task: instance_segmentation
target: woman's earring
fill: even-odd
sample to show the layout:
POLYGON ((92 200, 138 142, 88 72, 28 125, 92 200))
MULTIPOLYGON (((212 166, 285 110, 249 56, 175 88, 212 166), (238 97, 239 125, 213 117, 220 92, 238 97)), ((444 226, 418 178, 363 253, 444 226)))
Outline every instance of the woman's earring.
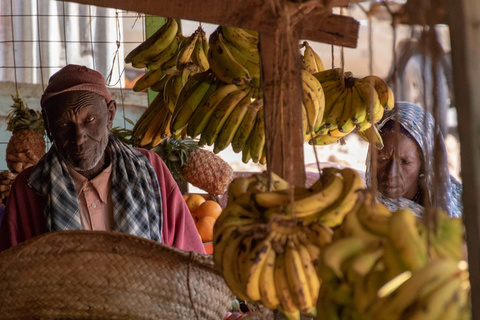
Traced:
POLYGON ((426 176, 424 174, 420 174, 419 177, 421 179, 422 179, 426 176))

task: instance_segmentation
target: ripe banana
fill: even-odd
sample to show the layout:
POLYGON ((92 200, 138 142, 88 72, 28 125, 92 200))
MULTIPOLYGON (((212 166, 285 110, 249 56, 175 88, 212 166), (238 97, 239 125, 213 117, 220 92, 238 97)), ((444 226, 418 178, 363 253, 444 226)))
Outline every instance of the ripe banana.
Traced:
POLYGON ((137 80, 132 89, 133 89, 134 92, 138 92, 143 91, 147 89, 154 84, 160 80, 164 75, 163 71, 159 69, 155 70, 150 70, 145 73, 141 78, 137 80))
POLYGON ((393 213, 390 219, 390 229, 389 238, 393 245, 396 249, 402 261, 408 270, 416 270, 423 267, 427 264, 428 258, 426 244, 421 237, 416 226, 417 222, 417 219, 412 211, 408 209, 400 209, 393 213))
POLYGON ((366 119, 367 113, 367 106, 364 102, 355 86, 353 86, 352 89, 352 103, 354 106, 351 116, 352 119, 355 124, 363 123, 366 119))
POLYGON ((356 211, 358 219, 364 228, 368 230, 374 234, 384 237, 389 237, 390 233, 390 220, 392 216, 392 212, 388 208, 382 204, 376 201, 374 194, 371 192, 366 191, 361 193, 361 199, 359 207, 356 211))
POLYGON ((226 83, 233 83, 239 85, 244 84, 246 80, 248 83, 252 78, 248 70, 237 61, 225 44, 223 36, 218 29, 211 34, 209 40, 210 48, 207 56, 210 67, 217 77, 226 83))
POLYGON ((199 67, 201 72, 207 71, 210 68, 207 55, 209 48, 208 40, 204 31, 202 29, 200 32, 199 39, 196 41, 194 51, 192 57, 193 63, 197 64, 199 67))
POLYGON ((277 255, 275 251, 271 249, 268 253, 259 278, 259 288, 261 297, 260 300, 261 304, 268 308, 273 309, 277 308, 280 303, 279 299, 277 295, 275 283, 275 263, 277 255))
POLYGON ((258 53, 258 33, 255 31, 250 32, 244 29, 235 27, 221 26, 221 32, 225 39, 233 44, 237 47, 250 52, 258 53))
POLYGON ((176 66, 178 70, 182 70, 187 64, 192 63, 192 58, 193 54, 196 44, 199 41, 200 35, 198 28, 193 34, 188 37, 185 37, 181 43, 179 51, 176 58, 176 66))
POLYGON ((264 113, 264 109, 262 108, 257 112, 257 116, 253 130, 251 131, 249 139, 251 139, 250 148, 250 154, 251 158, 254 163, 258 163, 262 155, 265 145, 266 139, 265 126, 264 113))
POLYGON ((214 80, 213 76, 208 72, 204 72, 193 75, 185 84, 177 100, 174 111, 172 116, 171 131, 174 135, 178 133, 187 125, 190 118, 204 97, 214 80))
POLYGON ((377 92, 381 104, 385 110, 391 110, 394 106, 394 98, 393 93, 391 89, 385 81, 381 78, 374 75, 370 75, 358 80, 359 81, 369 82, 373 86, 377 92))
POLYGON ((164 67, 165 64, 177 55, 178 51, 179 42, 179 38, 177 35, 171 42, 167 48, 155 56, 149 59, 146 65, 147 69, 160 69, 164 70, 169 68, 164 67))
POLYGON ((224 124, 215 141, 213 152, 217 153, 223 150, 228 147, 232 141, 235 134, 243 119, 247 112, 249 105, 254 104, 261 104, 261 101, 257 100, 251 101, 255 90, 250 90, 248 94, 235 106, 235 108, 228 117, 224 124))
POLYGON ((260 287, 260 277, 265 264, 269 255, 270 251, 274 250, 271 242, 273 235, 269 234, 266 238, 262 240, 251 250, 250 250, 246 259, 246 264, 244 268, 244 272, 246 272, 246 277, 241 280, 245 285, 245 291, 247 295, 251 301, 260 301, 262 297, 260 287))
POLYGON ((352 132, 355 128, 355 124, 352 115, 356 106, 353 103, 353 89, 351 88, 347 88, 347 93, 345 99, 344 109, 342 115, 340 115, 337 121, 337 127, 340 132, 344 133, 348 133, 352 132))
POLYGON ((275 280, 275 285, 277 296, 280 302, 280 306, 282 310, 289 312, 298 312, 298 318, 299 316, 299 310, 295 304, 294 299, 290 290, 287 278, 285 267, 285 253, 277 253, 277 256, 275 262, 274 276, 275 280))
POLYGON ((228 41, 224 40, 225 45, 231 53, 235 60, 241 65, 247 69, 251 77, 258 79, 260 78, 260 70, 259 53, 252 53, 245 50, 243 51, 235 46, 234 44, 228 41))
POLYGON ((313 132, 317 131, 323 119, 325 104, 325 98, 323 88, 318 80, 306 71, 302 69, 302 79, 303 99, 303 103, 307 109, 308 121, 308 127, 303 129, 307 135, 313 128, 313 132))
POLYGON ((192 137, 196 137, 204 131, 212 115, 215 111, 219 104, 231 93, 242 90, 244 88, 234 85, 236 84, 222 84, 218 83, 216 89, 210 94, 206 100, 202 102, 192 115, 192 121, 190 121, 187 127, 187 131, 188 135, 192 137))
POLYGON ((370 121, 373 117, 373 115, 378 113, 381 108, 383 113, 383 108, 380 102, 378 93, 372 85, 368 82, 356 81, 354 85, 355 88, 359 94, 364 103, 366 107, 367 113, 366 119, 370 121))
POLYGON ((384 146, 383 140, 375 124, 373 124, 367 128, 362 131, 356 130, 358 135, 363 139, 371 144, 377 149, 381 150, 384 146))
POLYGON ((142 68, 146 66, 150 58, 154 57, 160 53, 168 47, 176 36, 177 35, 178 27, 176 20, 171 18, 166 18, 165 24, 151 36, 139 45, 128 54, 125 58, 125 62, 134 65, 138 68, 142 68))
POLYGON ((231 143, 233 151, 237 153, 243 150, 250 135, 255 125, 256 116, 259 111, 263 112, 263 100, 258 100, 262 103, 252 104, 249 106, 247 111, 233 138, 232 143, 231 143))
POLYGON ((321 59, 317 53, 316 53, 306 40, 305 42, 304 40, 303 45, 305 47, 303 55, 304 59, 303 58, 304 66, 305 70, 312 74, 326 70, 325 69, 323 63, 321 59))
POLYGON ((223 126, 228 117, 235 108, 238 103, 248 94, 248 88, 243 88, 240 90, 236 90, 227 95, 216 107, 215 110, 209 118, 208 122, 205 128, 201 133, 199 144, 201 146, 206 144, 210 146, 215 142, 217 137, 223 126))
POLYGON ((312 307, 316 305, 319 291, 320 290, 321 282, 316 272, 315 266, 313 262, 316 258, 311 256, 309 251, 306 246, 305 247, 296 236, 296 246, 298 250, 299 256, 300 254, 301 265, 305 274, 306 279, 306 283, 308 284, 309 293, 312 301, 312 306, 306 313, 311 313, 312 307))

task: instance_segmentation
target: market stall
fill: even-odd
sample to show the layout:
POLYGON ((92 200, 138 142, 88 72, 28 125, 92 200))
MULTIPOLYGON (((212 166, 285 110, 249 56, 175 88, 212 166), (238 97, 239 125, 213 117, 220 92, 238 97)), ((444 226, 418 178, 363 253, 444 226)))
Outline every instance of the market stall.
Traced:
MULTIPOLYGON (((355 170, 332 168, 323 170, 320 176, 307 186, 303 150, 304 142, 323 145, 336 142, 355 130, 375 149, 384 146, 376 125, 393 106, 393 91, 387 83, 374 75, 360 79, 342 68, 323 68, 306 40, 302 45, 302 52, 298 50, 299 39, 322 42, 338 46, 356 48, 358 22, 348 16, 332 14, 332 6, 345 6, 353 2, 281 1, 186 1, 179 3, 168 1, 85 1, 75 2, 135 11, 166 18, 164 24, 136 49, 125 53, 125 62, 136 68, 148 68, 148 73, 137 81, 135 91, 150 90, 160 92, 134 126, 130 143, 162 152, 159 148, 168 141, 168 136, 199 138, 199 144, 213 146, 216 152, 230 144, 234 147, 241 123, 228 125, 237 129, 223 133, 221 127, 234 112, 242 113, 242 120, 251 110, 249 134, 238 140, 237 152, 241 152, 244 162, 259 162, 267 165, 266 173, 234 178, 228 165, 217 159, 213 169, 192 168, 200 173, 209 170, 229 179, 220 187, 207 183, 200 186, 211 195, 226 195, 222 214, 214 217, 213 242, 213 256, 215 268, 238 299, 275 310, 275 319, 309 317, 327 318, 360 316, 387 319, 395 313, 399 319, 430 311, 432 302, 444 304, 445 312, 470 312, 469 301, 476 301, 479 277, 473 272, 468 275, 462 253, 462 220, 445 218, 442 212, 432 208, 424 218, 427 228, 408 211, 393 211, 374 203, 369 192, 355 193, 364 184, 362 178, 355 170), (219 24, 208 40, 200 28, 193 35, 179 35, 176 18, 219 24), (222 113, 216 111, 217 122, 202 120, 208 112, 192 117, 200 105, 211 105, 228 97, 229 101, 222 113), (438 228, 450 229, 451 234, 430 233, 428 217, 433 218, 438 228), (272 281, 286 288, 271 296, 272 281), (190 47, 190 54, 180 68, 179 58, 190 47), (458 301, 461 311, 449 306, 450 301, 458 301), (451 295, 438 293, 436 289, 447 287, 451 295), (445 250, 444 242, 452 242, 456 247, 445 250), (398 256, 401 262, 397 265, 388 254, 398 256), (181 83, 173 97, 165 92, 175 92, 175 82, 181 83), (251 131, 259 136, 247 141, 251 131), (442 274, 443 283, 432 277, 442 274), (176 66, 175 73, 162 72, 176 66), (161 126, 162 134, 152 132, 161 126), (347 106, 357 106, 346 113, 347 106), (234 62, 243 59, 238 68, 234 62), (265 264, 272 268, 264 272, 265 264), (192 72, 191 62, 197 67, 192 72)), ((473 108, 475 95, 469 91, 470 78, 457 82, 458 74, 478 74, 462 72, 469 61, 454 51, 469 42, 463 36, 452 37, 456 103, 460 123, 459 130, 462 146, 462 174, 463 188, 464 216, 468 248, 477 248, 479 171, 478 166, 478 108, 473 108)), ((397 17, 401 23, 420 23, 430 26, 445 21, 445 16, 418 22, 410 1, 397 17)), ((479 264, 474 250, 468 256, 469 269, 479 264)), ((472 319, 478 313, 472 303, 472 319)), ((212 153, 196 158, 213 158, 212 153)), ((452 35, 457 27, 451 24, 452 35)))

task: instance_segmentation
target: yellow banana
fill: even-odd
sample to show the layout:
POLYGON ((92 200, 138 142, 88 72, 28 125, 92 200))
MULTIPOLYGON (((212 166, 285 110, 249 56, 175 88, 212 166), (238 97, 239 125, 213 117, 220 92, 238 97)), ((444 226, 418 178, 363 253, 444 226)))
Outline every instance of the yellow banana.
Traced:
POLYGON ((304 41, 303 46, 305 47, 303 57, 304 55, 304 64, 305 70, 312 74, 325 70, 322 60, 309 44, 307 41, 304 41))
POLYGON ((130 52, 125 58, 125 62, 134 65, 138 68, 142 68, 145 67, 149 60, 151 58, 157 55, 167 48, 171 43, 176 36, 178 29, 178 25, 175 19, 171 18, 166 18, 165 24, 158 30, 147 39, 130 52))
POLYGON ((405 265, 409 270, 416 270, 425 266, 428 262, 428 258, 426 244, 421 237, 416 226, 416 218, 411 210, 407 209, 400 209, 393 213, 390 219, 390 230, 389 237, 394 247, 396 248, 401 259, 405 265))
POLYGON ((155 56, 149 59, 146 65, 147 69, 160 69, 165 70, 164 65, 170 60, 176 56, 178 52, 179 41, 179 37, 177 35, 171 42, 167 48, 155 56))
POLYGON ((158 69, 159 70, 150 70, 145 73, 141 78, 137 80, 133 87, 133 91, 137 92, 144 91, 157 82, 162 78, 164 74, 162 70, 158 69))
POLYGON ((252 54, 248 51, 242 51, 233 44, 225 40, 224 39, 224 44, 238 63, 247 69, 249 73, 252 78, 260 78, 260 62, 255 62, 251 60, 259 60, 259 53, 252 53, 252 54), (252 59, 251 55, 255 55, 258 57, 252 59))
POLYGON ((372 125, 362 131, 357 130, 358 135, 363 139, 368 142, 372 144, 376 149, 382 149, 384 146, 383 140, 376 126, 377 125, 372 125))
POLYGON ((342 139, 342 136, 337 137, 333 137, 327 134, 322 134, 324 135, 318 135, 309 140, 309 144, 312 145, 326 145, 334 143, 342 139))
POLYGON ((202 29, 200 32, 199 38, 196 43, 192 57, 193 62, 199 66, 201 72, 208 70, 210 66, 208 60, 207 55, 209 47, 207 38, 206 37, 205 33, 202 29))
POLYGON ((211 146, 215 142, 217 137, 223 126, 228 117, 235 108, 238 103, 248 94, 248 88, 243 88, 240 90, 236 90, 227 95, 217 106, 208 121, 208 123, 203 131, 202 130, 201 137, 199 143, 201 146, 205 144, 211 146))
POLYGON ((285 266, 285 253, 278 253, 275 262, 274 276, 275 278, 275 286, 281 309, 282 309, 288 312, 298 312, 298 319, 299 317, 299 311, 295 303, 291 292, 289 286, 286 273, 285 266))
POLYGON ((227 83, 233 83, 239 85, 251 80, 251 76, 248 70, 239 63, 233 56, 228 48, 224 43, 222 34, 217 31, 211 34, 209 40, 210 48, 207 57, 211 69, 219 79, 227 83))
POLYGON ((231 93, 241 90, 243 88, 233 84, 222 84, 218 83, 216 89, 210 94, 206 100, 202 102, 192 115, 192 121, 190 121, 187 127, 187 131, 188 135, 192 137, 196 137, 204 131, 212 115, 215 111, 219 104, 231 93))
POLYGON ((328 129, 333 129, 337 128, 337 123, 340 117, 343 113, 345 108, 345 104, 346 98, 350 92, 349 89, 345 88, 342 92, 331 106, 330 110, 325 110, 324 120, 324 124, 323 126, 328 129))
POLYGON ((262 297, 260 287, 260 277, 265 264, 269 255, 270 251, 274 250, 271 243, 272 235, 273 234, 269 234, 266 238, 262 240, 250 251, 246 260, 246 266, 244 272, 246 271, 247 275, 248 276, 241 280, 244 282, 246 287, 245 291, 247 295, 251 301, 260 301, 262 297))
POLYGON ((369 82, 373 86, 377 92, 381 104, 385 110, 391 110, 394 106, 394 98, 393 93, 391 89, 385 81, 381 78, 374 75, 370 75, 358 80, 359 81, 369 82))
POLYGON ((235 106, 235 108, 228 117, 224 124, 215 141, 214 146, 214 152, 217 153, 223 150, 228 147, 232 141, 234 136, 244 117, 248 110, 248 106, 254 103, 260 103, 258 100, 252 101, 254 90, 250 90, 248 94, 235 106))
MULTIPOLYGON (((378 246, 363 252, 360 254, 355 256, 347 262, 348 266, 345 272, 347 281, 353 285, 357 282, 362 280, 368 273, 372 271, 377 262, 382 258, 383 254, 383 248, 380 246, 378 246)), ((378 243, 381 244, 380 240, 378 243)))
POLYGON ((343 184, 344 184, 342 192, 336 200, 329 206, 319 213, 319 220, 330 227, 335 227, 342 224, 346 215, 354 208, 358 198, 358 190, 364 189, 365 185, 362 178, 358 172, 351 168, 344 168, 337 171, 343 176, 343 184))
POLYGON ((244 29, 235 27, 221 26, 221 32, 225 38, 227 40, 236 46, 244 50, 252 52, 258 52, 258 33, 255 31, 250 32, 244 29))
POLYGON ((361 97, 356 87, 354 87, 356 86, 352 87, 352 99, 353 109, 351 115, 352 120, 356 124, 362 123, 366 121, 367 111, 367 106, 361 97))
POLYGON ((297 238, 298 242, 296 244, 305 276, 306 278, 306 282, 308 285, 309 292, 311 299, 312 303, 312 307, 316 305, 319 291, 320 290, 321 282, 316 272, 315 266, 313 262, 315 258, 311 256, 309 251, 306 246, 304 246, 297 238))
POLYGON ((295 216, 301 218, 316 215, 329 206, 341 195, 344 187, 343 177, 339 174, 335 173, 326 176, 323 186, 318 190, 312 189, 313 194, 294 201, 292 210, 295 216))
POLYGON ((287 242, 284 255, 285 259, 285 272, 288 284, 296 306, 301 313, 309 313, 314 305, 310 292, 310 290, 304 268, 305 268, 299 251, 292 237, 294 237, 292 234, 287 242))
POLYGON ((187 125, 190 118, 200 103, 212 84, 214 79, 209 72, 194 74, 187 82, 182 89, 176 103, 174 111, 172 116, 171 131, 174 135, 178 133, 187 125))
POLYGON ((150 122, 147 130, 143 136, 139 144, 140 147, 149 146, 151 146, 153 140, 155 136, 155 134, 158 130, 165 118, 165 117, 169 116, 169 112, 165 105, 157 112, 150 122))
POLYGON ((248 109, 244 117, 235 134, 231 143, 233 151, 237 153, 242 151, 254 127, 257 114, 259 110, 263 110, 263 100, 259 100, 258 99, 259 103, 252 104, 248 106, 248 109))
POLYGON ((322 84, 328 81, 339 81, 343 75, 342 74, 342 69, 340 68, 332 68, 334 69, 329 69, 321 71, 318 72, 313 74, 316 79, 322 84))
MULTIPOLYGON (((305 105, 308 112, 308 121, 311 125, 314 132, 318 130, 319 124, 322 123, 325 105, 325 98, 322 87, 318 80, 306 71, 302 69, 302 80, 303 98, 303 102, 305 105)), ((305 133, 310 132, 310 125, 308 128, 304 128, 305 133)))
POLYGON ((180 45, 180 48, 176 58, 176 66, 178 70, 182 70, 187 64, 192 63, 192 58, 196 44, 199 40, 200 34, 199 30, 196 30, 193 34, 188 37, 184 38, 180 45))
POLYGON ((268 308, 273 309, 277 308, 280 303, 276 292, 275 281, 275 266, 276 254, 275 250, 271 250, 268 251, 266 259, 261 271, 259 279, 259 288, 261 297, 260 300, 261 304, 268 308))
POLYGON ((455 218, 449 217, 447 213, 441 209, 437 209, 437 213, 436 215, 437 219, 436 228, 428 232, 429 242, 439 257, 446 258, 451 258, 457 260, 462 260, 464 255, 463 250, 464 239, 463 228, 463 223, 461 218, 455 218))
POLYGON ((434 261, 420 269, 414 271, 408 279, 402 283, 393 291, 382 290, 390 283, 395 281, 395 278, 392 280, 379 290, 378 294, 380 298, 376 302, 372 304, 372 307, 367 314, 367 318, 382 320, 389 320, 400 319, 401 315, 408 306, 433 292, 452 277, 461 272, 457 261, 449 259, 439 259, 434 261))
POLYGON ((346 214, 342 223, 339 230, 339 234, 343 237, 359 237, 364 238, 368 241, 373 242, 378 241, 383 238, 377 234, 373 233, 364 227, 359 220, 357 213, 358 209, 359 203, 357 203, 354 209, 346 214))
POLYGON ((345 99, 344 109, 342 115, 340 115, 338 120, 337 121, 337 127, 339 131, 343 133, 347 133, 352 132, 355 128, 355 124, 352 117, 352 114, 355 107, 353 104, 353 89, 351 88, 346 88, 347 91, 345 99))
POLYGON ((366 191, 362 192, 360 204, 356 212, 359 220, 362 225, 368 230, 373 233, 387 238, 390 234, 390 220, 392 216, 392 212, 385 206, 375 200, 375 195, 371 192, 366 191))
POLYGON ((252 139, 251 143, 251 147, 250 154, 251 158, 254 163, 258 163, 262 155, 263 151, 265 147, 266 137, 265 129, 264 110, 262 107, 257 113, 257 118, 255 122, 254 128, 250 134, 250 139, 252 139))
POLYGON ((151 117, 155 114, 162 108, 164 103, 162 95, 157 95, 148 106, 136 122, 132 130, 132 135, 135 139, 142 136, 146 129, 146 125, 150 121, 151 117))
POLYGON ((383 111, 383 108, 380 102, 378 94, 374 87, 368 82, 363 82, 357 80, 354 85, 354 87, 357 91, 364 103, 366 107, 367 113, 366 119, 368 120, 372 119, 374 114, 377 112, 380 107, 383 111))
POLYGON ((306 245, 310 252, 312 258, 317 256, 307 245, 310 241, 314 246, 319 248, 327 245, 331 243, 333 238, 333 230, 329 227, 322 223, 318 221, 314 220, 315 221, 304 221, 304 227, 303 231, 308 239, 308 242, 303 241, 302 236, 299 236, 300 241, 302 241, 304 245, 306 245))
POLYGON ((181 77, 178 75, 171 75, 167 81, 166 81, 163 92, 161 93, 165 102, 165 104, 172 114, 175 108, 177 97, 174 92, 173 87, 176 80, 175 79, 181 77))

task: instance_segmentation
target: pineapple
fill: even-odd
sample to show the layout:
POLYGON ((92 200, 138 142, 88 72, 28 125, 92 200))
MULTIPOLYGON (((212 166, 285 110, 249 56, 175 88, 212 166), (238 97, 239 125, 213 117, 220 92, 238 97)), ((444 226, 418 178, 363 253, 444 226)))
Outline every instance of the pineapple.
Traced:
POLYGON ((163 141, 151 150, 160 155, 168 167, 177 183, 185 180, 194 186, 203 190, 213 195, 221 195, 227 190, 228 186, 233 178, 233 169, 228 163, 212 152, 198 147, 198 142, 192 139, 180 139, 176 140, 171 137, 163 141))
POLYGON ((29 108, 17 91, 16 97, 12 95, 14 103, 12 106, 13 110, 9 114, 7 118, 7 130, 12 131, 12 136, 7 144, 6 153, 6 159, 7 165, 12 173, 17 174, 29 167, 35 165, 38 161, 45 153, 46 146, 44 137, 45 133, 45 129, 43 119, 40 112, 29 108))

